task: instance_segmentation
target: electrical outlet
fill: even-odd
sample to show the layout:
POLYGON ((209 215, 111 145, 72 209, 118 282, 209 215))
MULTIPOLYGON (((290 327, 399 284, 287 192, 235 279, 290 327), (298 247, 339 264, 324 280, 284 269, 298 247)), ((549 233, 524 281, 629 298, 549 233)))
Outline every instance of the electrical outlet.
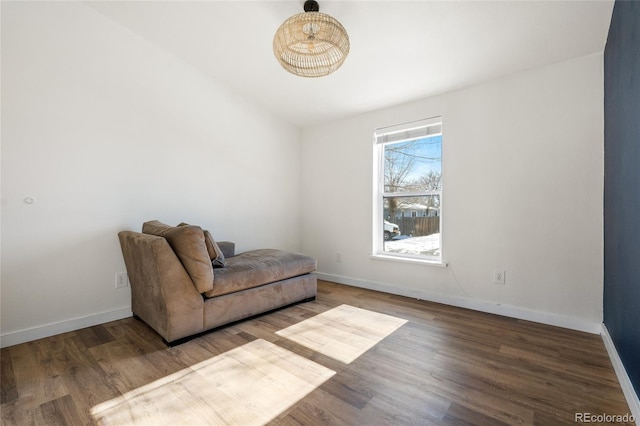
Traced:
POLYGON ((505 285, 506 281, 506 270, 494 269, 493 274, 493 283, 503 285, 505 285))
POLYGON ((336 261, 337 263, 341 263, 342 261, 342 253, 340 252, 336 252, 336 261))
POLYGON ((128 287, 129 285, 129 281, 128 276, 126 272, 119 272, 117 273, 116 274, 116 283, 115 287, 117 288, 121 288, 128 287))

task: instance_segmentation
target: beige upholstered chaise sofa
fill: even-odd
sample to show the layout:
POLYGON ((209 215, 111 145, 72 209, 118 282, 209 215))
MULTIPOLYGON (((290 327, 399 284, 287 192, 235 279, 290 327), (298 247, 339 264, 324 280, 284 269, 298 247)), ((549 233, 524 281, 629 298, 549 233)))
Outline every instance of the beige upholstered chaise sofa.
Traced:
POLYGON ((155 221, 144 223, 142 233, 124 230, 118 234, 131 286, 133 313, 160 334, 168 344, 177 344, 189 337, 208 330, 297 302, 313 300, 317 293, 316 260, 305 255, 270 249, 254 250, 235 255, 235 243, 225 242, 216 243, 208 232, 197 226, 184 224, 174 227, 155 221))

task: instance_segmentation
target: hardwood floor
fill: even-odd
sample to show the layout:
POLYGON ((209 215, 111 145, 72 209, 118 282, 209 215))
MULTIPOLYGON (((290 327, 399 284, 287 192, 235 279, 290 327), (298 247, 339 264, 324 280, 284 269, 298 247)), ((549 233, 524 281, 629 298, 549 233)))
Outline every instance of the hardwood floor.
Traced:
MULTIPOLYGON (((256 421, 278 425, 402 425, 457 424, 490 425, 508 424, 541 425, 575 424, 575 413, 622 415, 630 413, 600 336, 584 333, 320 281, 317 300, 297 305, 214 331, 174 347, 166 347, 159 336, 139 320, 130 318, 1 349, 1 396, 2 424, 150 424, 147 407, 171 404, 172 424, 176 424, 175 411, 185 414, 183 425, 201 421, 187 415, 192 410, 215 407, 218 414, 234 409, 231 405, 262 394, 258 382, 269 383, 268 397, 290 398, 267 417, 256 421), (275 333, 344 304, 407 321, 349 364, 275 333), (279 363, 291 353, 298 360, 284 371, 312 361, 325 374, 303 393, 296 394, 278 374, 256 350, 271 350, 279 363), (232 377, 235 399, 211 393, 199 394, 199 390, 212 391, 215 382, 185 382, 195 371, 226 363, 243 366, 230 376, 218 368, 208 378, 232 377), (138 417, 103 417, 123 400, 131 413, 139 406, 146 411, 138 417), (255 347, 251 352, 229 360, 239 349, 255 347), (263 360, 256 367, 246 359, 263 360), (146 400, 133 399, 144 393, 146 400)), ((209 417, 208 424, 235 423, 227 417, 209 417)))

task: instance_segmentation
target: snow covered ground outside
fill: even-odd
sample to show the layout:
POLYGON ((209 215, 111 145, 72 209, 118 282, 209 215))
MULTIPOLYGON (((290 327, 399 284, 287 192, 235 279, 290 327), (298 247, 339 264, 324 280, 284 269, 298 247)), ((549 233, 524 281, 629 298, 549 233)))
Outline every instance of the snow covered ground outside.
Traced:
POLYGON ((387 252, 406 254, 436 256, 440 254, 440 233, 436 233, 428 236, 416 237, 403 236, 397 237, 394 240, 385 242, 384 249, 387 252))

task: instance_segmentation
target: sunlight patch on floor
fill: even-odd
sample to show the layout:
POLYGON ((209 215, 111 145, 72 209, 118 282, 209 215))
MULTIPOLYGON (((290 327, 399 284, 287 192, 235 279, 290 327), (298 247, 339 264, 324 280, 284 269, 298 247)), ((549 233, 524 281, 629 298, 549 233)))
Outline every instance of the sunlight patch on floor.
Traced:
POLYGON ((343 304, 337 307, 276 332, 279 335, 320 353, 347 364, 352 362, 383 339, 405 324, 407 320, 343 304))
POLYGON ((307 395, 335 374, 335 372, 289 351, 262 339, 258 339, 251 342, 141 387, 92 408, 91 413, 97 423, 109 425, 176 425, 180 424, 251 425, 264 425, 307 395))

